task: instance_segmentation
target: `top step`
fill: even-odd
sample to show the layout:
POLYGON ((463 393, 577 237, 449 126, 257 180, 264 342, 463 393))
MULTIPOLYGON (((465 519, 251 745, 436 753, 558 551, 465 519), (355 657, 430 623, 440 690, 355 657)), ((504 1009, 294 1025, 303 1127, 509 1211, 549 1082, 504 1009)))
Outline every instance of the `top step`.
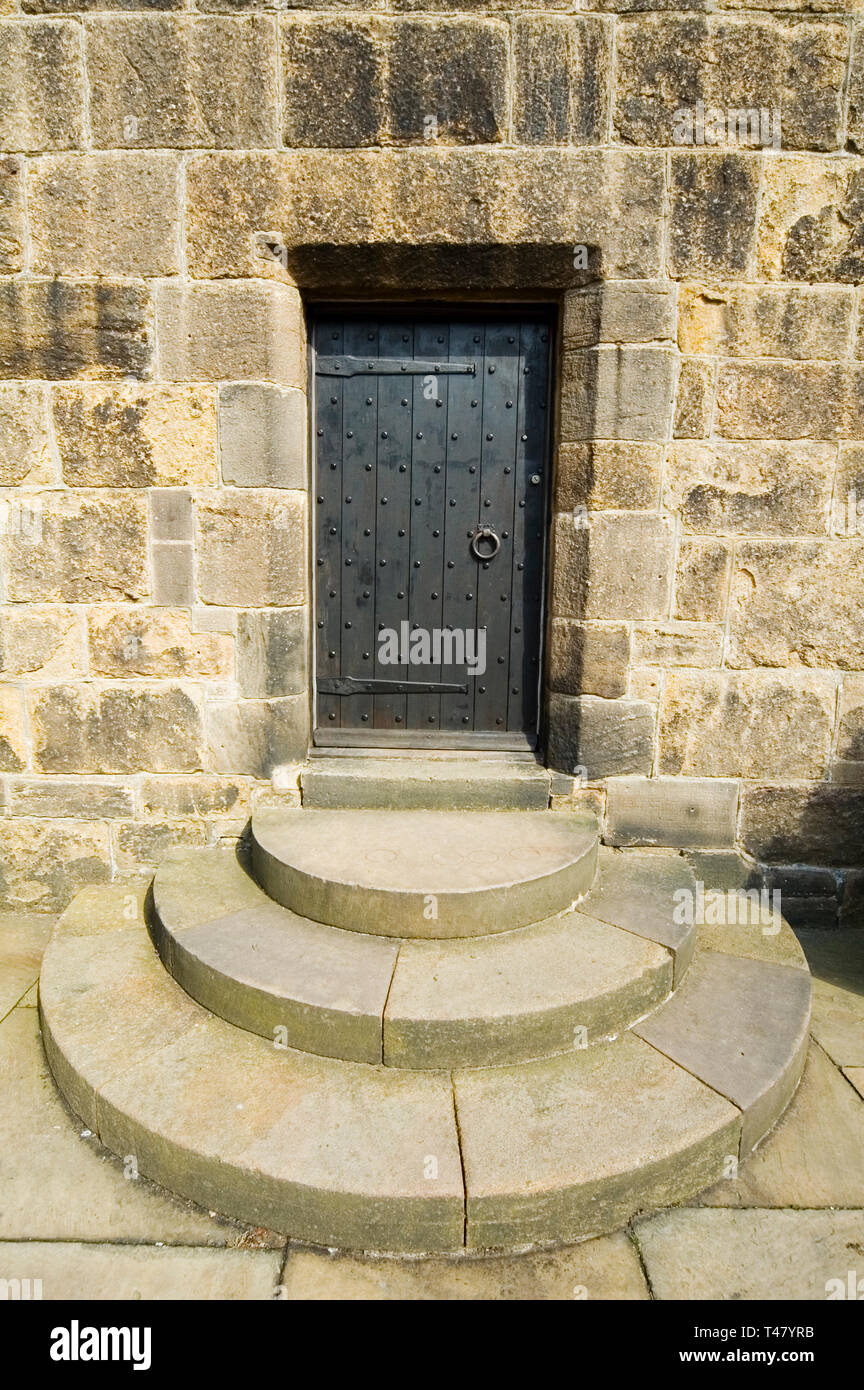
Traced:
POLYGON ((598 825, 590 816, 551 812, 398 811, 266 809, 252 817, 253 861, 256 878, 271 898, 307 918, 356 931, 388 936, 434 938, 485 935, 523 926, 560 913, 590 890, 597 864, 598 825))
POLYGON ((303 806, 315 809, 548 810, 550 795, 550 773, 529 756, 522 759, 466 753, 449 756, 410 756, 395 754, 352 754, 315 756, 300 775, 303 806))

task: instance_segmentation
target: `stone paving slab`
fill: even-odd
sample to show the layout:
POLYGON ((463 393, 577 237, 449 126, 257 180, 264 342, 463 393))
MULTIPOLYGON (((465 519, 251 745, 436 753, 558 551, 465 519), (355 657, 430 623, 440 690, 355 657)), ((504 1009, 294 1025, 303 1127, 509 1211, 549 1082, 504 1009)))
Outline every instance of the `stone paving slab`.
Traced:
POLYGON ((549 807, 550 773, 538 763, 474 757, 464 753, 457 759, 406 757, 349 757, 343 756, 315 757, 300 775, 304 808, 372 809, 507 810, 521 809, 542 810, 549 807))
POLYGON ((0 917, 0 1019, 13 1008, 37 980, 42 954, 49 938, 56 918, 48 914, 25 914, 3 913, 0 917))
POLYGON ((30 1008, 16 1008, 0 1025, 0 1110, 5 1118, 0 1129, 0 1239, 163 1241, 172 1243, 223 1246, 240 1239, 245 1228, 195 1209, 142 1179, 126 1178, 122 1163, 104 1150, 92 1134, 82 1138, 83 1123, 70 1113, 59 1097, 42 1048, 37 1012, 30 1008))
POLYGON ((720 1182, 700 1198, 700 1204, 711 1206, 816 1208, 831 1206, 864 1209, 864 1104, 819 1046, 812 1043, 802 1080, 789 1108, 772 1133, 741 1167, 737 1179, 720 1182))
POLYGON ((268 902, 267 895, 245 870, 235 854, 224 849, 203 849, 198 847, 193 850, 178 848, 170 852, 159 864, 153 883, 156 936, 160 920, 169 923, 173 933, 249 908, 255 908, 268 902))
POLYGON ((842 1072, 864 1099, 864 1068, 844 1068, 842 1072))
POLYGON ((813 978, 814 1005, 812 1027, 812 1034, 837 1065, 843 1067, 864 1067, 864 933, 859 928, 828 932, 801 929, 795 932, 807 955, 813 978))
POLYGON ((290 1249, 281 1283, 287 1300, 441 1301, 502 1300, 647 1300, 649 1293, 634 1244, 624 1232, 556 1250, 512 1256, 404 1261, 376 1260, 295 1247, 290 1249))
POLYGON ((698 958, 678 992, 649 1018, 634 1026, 634 1032, 738 1106, 743 1112, 741 1155, 748 1153, 769 1130, 795 1091, 806 1056, 810 999, 810 978, 805 972, 784 966, 708 951, 698 958))
POLYGON ((665 851, 616 850, 601 846, 598 856, 597 876, 590 892, 580 906, 586 914, 661 944, 674 953, 674 975, 676 987, 691 961, 695 943, 695 930, 684 922, 675 920, 676 891, 685 889, 695 894, 696 879, 683 856, 665 851))
POLYGON ((760 924, 742 923, 699 926, 697 936, 697 949, 704 951, 708 950, 790 967, 804 971, 808 969, 806 957, 793 930, 783 921, 776 932, 773 927, 766 933, 760 924))
POLYGON ((282 1252, 173 1247, 157 1248, 145 1246, 59 1242, 26 1241, 22 1242, 0 1242, 0 1278, 40 1279, 43 1300, 261 1300, 274 1298, 282 1260, 282 1252))
POLYGON ((851 1268, 864 1278, 864 1211, 825 1210, 821 1211, 701 1209, 682 1208, 668 1211, 636 1225, 635 1234, 654 1296, 659 1299, 686 1300, 825 1300, 828 1280, 846 1281, 851 1268))

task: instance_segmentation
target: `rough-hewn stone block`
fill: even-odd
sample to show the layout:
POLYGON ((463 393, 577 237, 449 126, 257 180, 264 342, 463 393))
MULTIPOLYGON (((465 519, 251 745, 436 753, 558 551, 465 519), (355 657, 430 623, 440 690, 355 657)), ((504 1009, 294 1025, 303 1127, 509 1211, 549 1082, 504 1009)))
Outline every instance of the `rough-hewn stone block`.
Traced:
POLYGON ((24 24, 17 20, 0 20, 0 146, 6 150, 27 152, 80 147, 83 142, 84 99, 80 36, 77 23, 64 20, 47 20, 24 24))
POLYGON ((721 366, 718 386, 716 428, 724 437, 746 439, 861 438, 864 433, 864 367, 812 362, 730 362, 721 366))
POLYGON ((87 884, 105 882, 111 878, 111 861, 108 825, 71 821, 59 823, 53 820, 22 819, 5 824, 0 856, 0 905, 7 910, 34 910, 59 913, 75 893, 87 884))
POLYGON ((237 675, 242 694, 251 697, 275 697, 301 694, 306 690, 308 682, 306 660, 308 638, 306 609, 269 609, 262 611, 244 612, 239 615, 237 635, 237 675))
POLYGON ((859 24, 853 29, 848 88, 847 133, 847 144, 853 149, 860 152, 864 149, 864 28, 859 24))
POLYGON ((587 528, 565 514, 556 517, 553 571, 553 607, 556 614, 565 617, 614 620, 661 618, 667 616, 674 543, 670 524, 661 518, 643 514, 619 515, 594 513, 587 528))
POLYGON ((748 286, 710 289, 694 286, 682 286, 679 299, 679 345, 685 353, 717 353, 734 357, 774 357, 798 359, 819 358, 835 359, 848 355, 855 297, 850 289, 832 286, 789 287, 770 285, 756 288, 748 286))
POLYGON ((265 16, 221 19, 155 14, 91 17, 86 26, 91 120, 95 146, 108 148, 128 146, 238 148, 277 144, 276 46, 275 19, 265 16))
POLYGON ((299 762, 307 754, 309 729, 309 699, 305 695, 273 700, 246 700, 210 703, 206 709, 208 757, 215 772, 241 774, 264 778, 270 776, 276 766, 299 762))
POLYGON ((864 603, 864 545, 859 541, 742 541, 736 548, 732 611, 730 617, 727 662, 734 667, 803 665, 856 670, 864 668, 864 649, 861 632, 861 614, 864 603))
POLYGON ((639 667, 691 667, 702 668, 719 666, 722 660, 723 630, 719 624, 670 622, 659 626, 636 625, 633 630, 633 664, 639 667))
POLYGON ((194 546, 187 542, 162 542, 154 540, 151 546, 151 555, 154 603, 172 606, 191 606, 196 600, 194 577, 194 546))
POLYGON ((147 591, 146 566, 146 510, 142 496, 134 494, 117 497, 77 497, 69 494, 45 493, 39 495, 38 529, 7 532, 4 541, 8 597, 15 602, 39 599, 72 603, 143 598, 147 591))
POLYGON ((307 485, 306 434, 307 399, 303 392, 253 384, 224 386, 219 392, 220 460, 223 481, 234 486, 304 489, 307 485))
POLYGON ((301 332, 301 313, 298 292, 289 286, 251 282, 184 286, 165 284, 157 289, 156 304, 161 376, 169 380, 266 380, 300 388, 304 383, 304 347, 301 332))
POLYGON ((13 686, 0 684, 0 770, 7 772, 21 771, 27 765, 28 755, 27 722, 22 692, 13 686))
POLYGON ((115 782, 86 779, 39 778, 9 780, 9 811, 12 816, 31 816, 62 819, 99 820, 132 815, 134 811, 134 795, 132 787, 115 782))
POLYGON ((198 387, 163 386, 151 387, 125 386, 107 387, 88 385, 55 388, 53 403, 54 428, 65 482, 78 486, 137 487, 168 486, 184 483, 214 484, 217 480, 215 399, 212 391, 198 387))
POLYGON ((732 549, 729 543, 715 539, 693 540, 683 538, 680 546, 675 579, 674 604, 674 616, 681 620, 695 622, 722 622, 725 617, 731 570, 732 549))
POLYGON ((632 343, 674 340, 676 321, 675 286, 662 282, 607 282, 572 291, 565 296, 562 335, 565 348, 571 350, 606 343, 632 343))
POLYGON ((652 704, 631 700, 607 700, 589 696, 574 698, 561 694, 552 694, 549 699, 548 716, 549 738, 547 755, 551 766, 558 770, 572 773, 577 770, 580 777, 589 781, 631 773, 649 773, 652 765, 655 708, 652 704))
POLYGON ((732 153, 676 153, 671 156, 671 200, 670 265, 673 276, 737 277, 748 269, 755 244, 756 222, 761 165, 757 156, 732 153))
POLYGON ((761 278, 817 282, 832 281, 858 284, 864 275, 864 252, 862 248, 862 228, 864 224, 864 202, 861 195, 863 167, 859 158, 823 162, 792 155, 766 159, 759 222, 758 272, 761 278))
POLYGON ((385 25, 379 20, 353 17, 347 18, 293 16, 282 21, 281 36, 283 111, 282 135, 286 146, 360 146, 379 143, 384 132, 386 105, 385 82, 386 68, 385 25))
POLYGON ((848 676, 842 681, 838 709, 838 727, 835 751, 835 760, 832 766, 831 780, 846 785, 864 785, 864 676, 848 676))
POLYGON ((619 846, 648 845, 681 848, 720 848, 734 845, 739 790, 737 782, 717 779, 667 778, 612 778, 608 785, 605 841, 619 846))
POLYGON ((678 378, 673 432, 674 438, 704 438, 710 433, 714 398, 714 364, 695 357, 684 357, 681 362, 678 378))
POLYGON ((186 489, 166 489, 149 492, 151 531, 155 540, 165 542, 191 542, 194 538, 194 516, 192 496, 186 489))
POLYGON ((668 449, 664 477, 664 502, 668 509, 679 514, 686 531, 720 535, 765 533, 826 534, 835 463, 835 449, 827 444, 761 442, 757 444, 711 443, 677 443, 668 449))
POLYGON ((51 279, 13 280, 0 281, 0 377, 63 379, 78 377, 103 378, 131 375, 139 378, 148 374, 152 348, 149 293, 144 286, 106 281, 90 284, 51 279))
POLYGON ((513 39, 515 140, 522 145, 582 144, 600 144, 605 136, 608 113, 612 30, 609 22, 586 16, 531 15, 516 19, 513 39))
POLYGON ((745 21, 703 16, 647 16, 641 14, 619 20, 616 29, 616 129, 620 138, 631 143, 667 145, 684 142, 692 133, 676 122, 676 113, 687 109, 693 119, 698 101, 706 106, 702 138, 706 144, 767 144, 760 127, 760 109, 781 110, 783 146, 827 151, 838 148, 843 112, 843 92, 848 41, 844 26, 821 21, 789 24, 763 16, 745 21))
POLYGON ((143 608, 131 609, 95 608, 88 617, 89 645, 91 667, 94 674, 118 678, 131 677, 165 677, 180 676, 230 679, 232 675, 232 641, 227 635, 191 632, 188 612, 143 608))
POLYGON ((827 673, 771 672, 669 671, 666 676, 661 703, 658 743, 660 772, 690 776, 741 776, 753 778, 819 778, 826 770, 834 718, 835 680, 827 673))
POLYGON ((201 821, 181 822, 119 823, 112 825, 112 837, 117 868, 121 873, 130 873, 142 868, 152 869, 171 850, 178 847, 202 846, 207 843, 206 827, 201 821))
POLYGON ((23 269, 26 228, 24 205, 24 181, 21 161, 15 156, 0 158, 0 273, 14 273, 23 269))
POLYGON ((250 807, 250 789, 248 785, 233 779, 204 775, 193 777, 178 776, 170 777, 144 777, 141 782, 140 794, 142 814, 173 819, 204 818, 220 818, 244 819, 248 816, 250 807))
POLYGON ((864 820, 864 791, 817 784, 795 787, 743 787, 739 833, 744 850, 761 862, 788 863, 814 862, 826 865, 859 866, 864 862, 864 840, 860 831, 864 820))
POLYGON ((167 687, 151 690, 128 688, 109 688, 99 691, 83 686, 58 686, 40 693, 33 703, 34 759, 39 770, 58 773, 163 772, 193 771, 201 768, 201 721, 195 688, 167 687))
POLYGON ((551 690, 570 695, 595 695, 609 699, 619 698, 627 693, 630 652, 630 635, 627 626, 586 624, 569 620, 552 619, 549 659, 549 681, 551 690))
POLYGON ((562 366, 561 403, 561 436, 564 441, 578 441, 593 438, 608 439, 661 440, 666 438, 674 404, 675 352, 669 348, 641 345, 610 346, 565 353, 562 366))
POLYGON ((0 611, 0 672, 8 678, 31 677, 44 681, 59 680, 83 674, 86 669, 86 638, 83 613, 79 610, 56 607, 41 609, 27 603, 0 611))
POLYGON ((198 543, 198 582, 200 595, 205 603, 245 606, 296 607, 304 601, 306 588, 305 553, 305 508, 302 493, 287 493, 278 497, 231 492, 201 500, 197 509, 198 543))
POLYGON ((8 487, 23 483, 32 484, 57 480, 48 425, 48 414, 44 388, 39 384, 23 383, 0 383, 0 486, 8 487))
POLYGON ((559 446, 556 479, 555 508, 562 511, 578 508, 647 511, 659 506, 663 451, 661 444, 609 441, 577 443, 563 444, 559 446))
POLYGON ((28 206, 35 271, 45 274, 144 276, 169 275, 178 271, 179 224, 178 173, 175 157, 167 153, 129 153, 48 156, 31 167, 28 179, 28 206))
POLYGON ((410 19, 394 22, 389 44, 387 88, 391 138, 397 142, 425 142, 431 138, 447 143, 493 143, 504 138, 507 114, 508 34, 503 22, 461 18, 418 22, 410 19))

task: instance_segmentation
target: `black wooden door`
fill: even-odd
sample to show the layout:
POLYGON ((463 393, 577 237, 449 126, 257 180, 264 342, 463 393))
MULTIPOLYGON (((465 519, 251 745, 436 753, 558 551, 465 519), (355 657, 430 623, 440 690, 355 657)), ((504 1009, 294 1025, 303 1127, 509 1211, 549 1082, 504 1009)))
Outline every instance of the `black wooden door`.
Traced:
POLYGON ((540 671, 545 539, 550 321, 541 311, 465 316, 345 312, 320 314, 313 327, 315 504, 317 743, 524 747, 535 742, 540 671))

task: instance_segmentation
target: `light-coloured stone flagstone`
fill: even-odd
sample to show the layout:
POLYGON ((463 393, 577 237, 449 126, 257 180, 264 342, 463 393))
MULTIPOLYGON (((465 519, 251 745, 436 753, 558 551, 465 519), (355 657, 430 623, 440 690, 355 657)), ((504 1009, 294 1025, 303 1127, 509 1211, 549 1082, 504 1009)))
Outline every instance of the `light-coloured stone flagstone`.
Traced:
POLYGON ((36 981, 43 952, 56 919, 48 914, 0 914, 0 1019, 18 1003, 36 981))
POLYGON ((844 1067, 864 1067, 864 938, 858 929, 832 932, 800 930, 796 933, 805 951, 813 976, 813 1002, 812 1035, 837 1065, 844 1067))
POLYGON ((844 1068, 843 1073, 864 1099, 864 1068, 859 1067, 857 1068, 844 1068))
POLYGON ((42 1298, 47 1301, 110 1300, 261 1300, 274 1298, 282 1257, 278 1251, 138 1246, 94 1243, 25 1241, 0 1243, 0 1265, 5 1279, 40 1279, 42 1298))
POLYGON ((676 910, 681 900, 674 895, 683 890, 695 895, 696 881, 688 864, 682 856, 662 851, 647 852, 623 851, 601 848, 598 857, 598 872, 591 891, 580 907, 586 914, 662 944, 673 952, 675 961, 675 985, 680 982, 691 960, 695 942, 694 930, 676 910))

